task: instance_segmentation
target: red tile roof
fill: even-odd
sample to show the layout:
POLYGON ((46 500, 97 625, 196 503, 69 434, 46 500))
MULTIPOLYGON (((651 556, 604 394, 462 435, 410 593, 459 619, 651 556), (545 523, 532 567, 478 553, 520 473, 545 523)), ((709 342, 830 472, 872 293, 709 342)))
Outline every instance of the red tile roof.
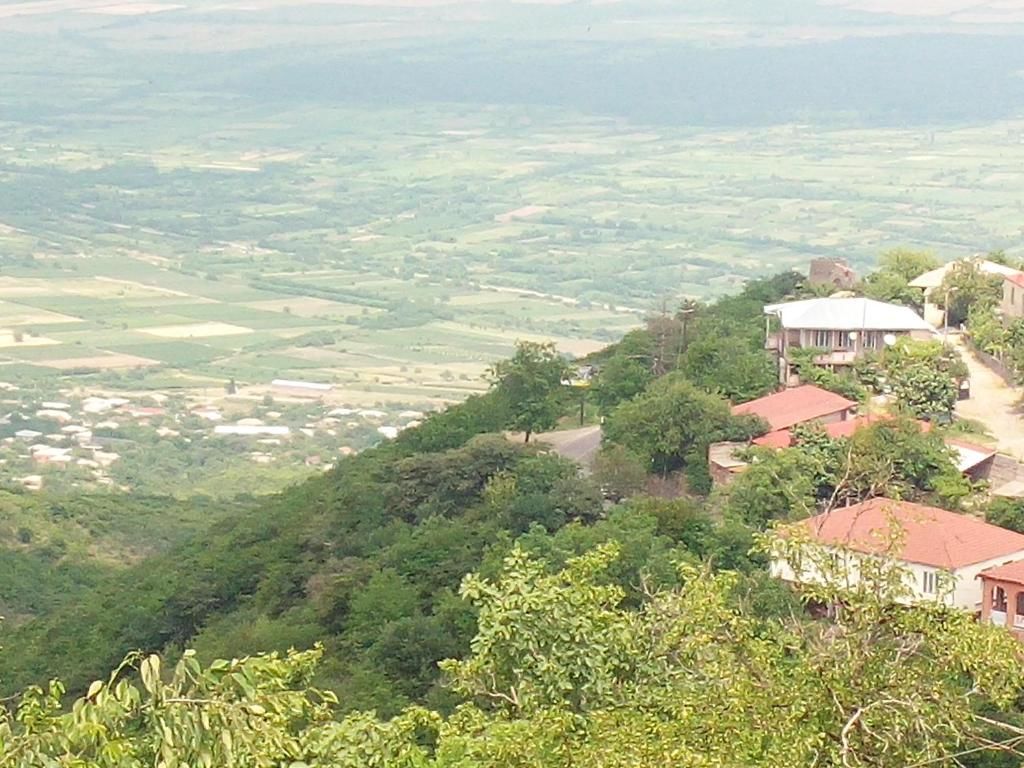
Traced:
POLYGON ((1018 272, 1011 275, 1006 275, 1005 280, 1009 281, 1020 287, 1024 287, 1024 273, 1018 272))
POLYGON ((979 576, 984 579, 991 579, 1020 584, 1024 584, 1024 559, 1013 562, 988 569, 980 573, 979 576))
POLYGON ((802 385, 732 407, 733 415, 753 414, 764 418, 773 430, 781 430, 853 408, 858 404, 841 396, 813 385, 802 385))
POLYGON ((782 429, 770 432, 762 436, 753 439, 752 443, 757 446, 762 447, 781 449, 790 447, 792 444, 792 435, 790 429, 782 429))
POLYGON ((895 525, 903 539, 899 551, 892 554, 903 561, 952 569, 1004 556, 1024 552, 1024 535, 986 523, 976 518, 928 506, 882 498, 877 498, 864 502, 818 515, 801 522, 820 543, 847 547, 855 551, 876 554, 883 552, 887 547, 895 525))
MULTIPOLYGON (((860 429, 867 426, 892 419, 890 414, 871 414, 824 425, 824 429, 827 435, 832 438, 847 437, 851 436, 860 429)), ((753 440, 753 444, 761 447, 782 448, 790 447, 793 442, 789 428, 770 432, 753 440)), ((932 425, 928 422, 919 419, 918 423, 922 432, 927 433, 931 431, 932 425)))

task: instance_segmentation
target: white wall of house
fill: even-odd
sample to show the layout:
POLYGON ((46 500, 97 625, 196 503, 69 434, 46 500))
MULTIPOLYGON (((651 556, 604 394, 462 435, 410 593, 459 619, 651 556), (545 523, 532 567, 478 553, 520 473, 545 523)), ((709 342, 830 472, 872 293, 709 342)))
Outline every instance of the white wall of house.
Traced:
POLYGON ((1003 298, 1001 304, 1002 313, 1004 317, 1013 318, 1018 318, 1024 316, 1024 287, 1019 286, 1009 280, 1004 280, 1003 287, 1003 298))
MULTIPOLYGON (((910 593, 908 598, 899 602, 910 603, 936 601, 971 612, 980 611, 982 596, 982 583, 977 577, 982 571, 1002 564, 1024 560, 1024 549, 1017 552, 966 566, 950 572, 939 568, 903 561, 899 563, 905 572, 905 582, 910 593), (933 591, 925 591, 928 585, 933 585, 933 591)), ((783 558, 773 557, 770 566, 772 576, 791 583, 824 584, 825 576, 818 564, 826 562, 824 558, 832 556, 837 558, 845 573, 847 586, 855 587, 859 580, 858 560, 867 556, 826 547, 805 556, 800 575, 796 574, 792 565, 783 558)))
POLYGON ((926 298, 923 307, 923 317, 925 321, 938 328, 944 324, 945 312, 943 308, 933 303, 926 298))

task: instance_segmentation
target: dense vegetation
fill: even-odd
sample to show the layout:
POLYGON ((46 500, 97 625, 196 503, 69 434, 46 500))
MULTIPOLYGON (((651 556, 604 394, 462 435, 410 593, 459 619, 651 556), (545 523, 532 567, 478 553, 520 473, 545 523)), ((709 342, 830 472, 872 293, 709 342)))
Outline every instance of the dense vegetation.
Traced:
MULTIPOLYGON (((795 595, 765 572, 769 549, 793 545, 764 532, 830 507, 882 495, 959 508, 973 492, 936 426, 927 431, 915 417, 948 413, 962 367, 938 344, 903 342, 824 385, 888 391, 894 413, 844 439, 812 426, 794 429, 791 449, 750 449, 750 467, 727 487, 711 490, 705 452, 714 440, 745 440, 766 431, 764 422, 731 416, 729 405, 772 391, 775 371, 762 348, 764 303, 801 297, 811 290, 796 273, 783 273, 712 304, 686 302, 585 361, 598 371, 587 396, 604 420, 605 442, 590 475, 534 442, 508 441, 502 431, 536 432, 577 417, 578 394, 563 384, 570 368, 551 346, 522 341, 514 357, 492 368, 492 388, 305 483, 255 505, 243 505, 191 538, 163 517, 165 549, 115 573, 63 563, 24 571, 25 579, 44 574, 36 603, 29 604, 17 578, 7 591, 25 604, 20 623, 7 632, 0 677, 19 714, 0 726, 7 764, 29 766, 36 755, 87 754, 95 765, 143 764, 157 754, 204 764, 267 765, 284 758, 309 765, 494 766, 628 765, 669 759, 703 768, 743 753, 745 763, 859 765, 942 758, 1001 736, 999 718, 1017 718, 1010 703, 1020 680, 995 673, 1017 653, 1010 637, 939 607, 908 611, 888 606, 903 582, 887 564, 853 592, 828 586, 803 598, 846 605, 838 624, 825 626, 802 614, 795 595), (161 675, 158 658, 130 654, 161 653, 176 671, 161 675), (66 692, 88 698, 63 715, 66 692), (110 721, 100 738, 86 724, 110 721), (767 717, 779 726, 769 735, 760 732, 767 717), (49 689, 30 687, 59 678, 49 689)), ((96 528, 105 506, 51 506, 96 528)), ((53 532, 18 528, 13 535, 49 554, 53 532)), ((993 504, 988 515, 1017 528, 1019 509, 993 504)), ((124 519, 109 522, 122 537, 124 519)))
POLYGON ((0 490, 0 572, 0 610, 6 629, 69 604, 113 574, 132 570, 136 564, 176 546, 204 530, 220 518, 231 516, 253 505, 253 501, 243 498, 213 501, 199 496, 184 501, 158 496, 135 495, 34 493, 0 490))
MULTIPOLYGON (((623 585, 633 591, 643 570, 669 584, 675 581, 672 563, 681 558, 714 558, 724 564, 750 570, 750 529, 735 521, 718 522, 694 500, 632 502, 610 510, 599 489, 602 478, 581 479, 572 464, 529 445, 516 445, 490 434, 505 428, 544 429, 560 408, 571 412, 577 406, 559 391, 565 364, 551 357, 550 349, 524 344, 519 355, 497 368, 494 391, 429 418, 391 443, 341 462, 333 471, 246 512, 230 516, 195 539, 100 583, 86 596, 15 630, 0 661, 0 676, 7 691, 55 674, 76 690, 114 665, 126 651, 195 648, 202 659, 325 642, 326 656, 319 672, 320 680, 340 693, 346 705, 395 712, 407 703, 444 695, 437 688, 437 661, 464 653, 473 630, 473 613, 454 596, 462 575, 475 570, 492 571, 516 540, 555 563, 604 541, 618 540, 626 552, 616 572, 623 585)), ((657 318, 598 358, 611 371, 622 361, 622 381, 605 374, 595 396, 608 414, 610 430, 638 406, 667 414, 677 405, 690 417, 677 420, 682 431, 715 421, 730 435, 756 434, 760 426, 730 417, 725 399, 705 383, 718 379, 750 396, 770 390, 772 382, 760 360, 761 304, 799 290, 799 276, 785 274, 710 306, 688 305, 684 314, 657 318), (728 333, 737 341, 726 355, 715 355, 706 340, 728 333), (684 379, 688 371, 703 387, 684 379)), ((687 467, 697 489, 706 489, 705 449, 713 431, 699 431, 656 467, 663 472, 687 467)), ((644 465, 659 450, 639 433, 624 441, 639 454, 624 459, 644 465)), ((603 473, 623 475, 622 456, 603 473)))
POLYGON ((608 768, 663 765, 709 768, 744 765, 864 767, 944 764, 981 766, 988 756, 1013 758, 1021 729, 996 718, 1012 703, 1022 682, 1017 641, 1006 632, 937 606, 908 610, 892 606, 902 594, 903 574, 884 559, 863 573, 859 588, 840 588, 831 580, 813 594, 817 600, 844 605, 835 622, 764 619, 749 609, 734 573, 679 567, 679 587, 646 586, 638 605, 608 576, 620 549, 609 543, 552 570, 517 546, 490 578, 474 575, 463 580, 459 595, 476 609, 478 629, 465 657, 443 661, 449 692, 461 703, 453 713, 412 706, 385 723, 373 713, 340 714, 334 694, 310 687, 321 651, 213 662, 207 669, 189 653, 167 674, 156 657, 132 658, 108 680, 97 680, 67 714, 61 710, 61 686, 29 690, 17 706, 17 718, 0 718, 0 759, 6 765, 26 768, 46 759, 100 768, 144 765, 322 766, 386 768, 504 768, 508 766, 608 768), (138 667, 138 682, 126 675, 138 667))

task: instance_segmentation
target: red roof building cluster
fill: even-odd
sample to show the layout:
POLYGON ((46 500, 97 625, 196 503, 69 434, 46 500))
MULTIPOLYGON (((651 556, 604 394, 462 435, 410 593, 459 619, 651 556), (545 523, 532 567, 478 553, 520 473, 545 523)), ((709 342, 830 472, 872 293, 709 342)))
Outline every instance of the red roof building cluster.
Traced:
MULTIPOLYGON (((892 416, 888 414, 870 414, 824 425, 824 429, 827 435, 832 438, 843 438, 852 436, 858 430, 876 423, 891 420, 892 416)), ((757 446, 781 449, 791 447, 793 442, 791 431, 787 429, 773 431, 754 439, 752 443, 757 446)), ((932 425, 928 422, 918 420, 918 424, 924 433, 930 432, 932 425)))

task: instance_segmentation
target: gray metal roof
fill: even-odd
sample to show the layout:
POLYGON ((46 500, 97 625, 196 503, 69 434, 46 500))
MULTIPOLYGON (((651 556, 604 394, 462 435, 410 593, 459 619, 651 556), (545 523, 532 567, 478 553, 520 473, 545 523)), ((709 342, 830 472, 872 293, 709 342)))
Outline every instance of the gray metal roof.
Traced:
POLYGON ((909 308, 865 298, 818 298, 764 306, 764 313, 778 317, 784 329, 906 331, 918 330, 935 332, 934 327, 909 308))

